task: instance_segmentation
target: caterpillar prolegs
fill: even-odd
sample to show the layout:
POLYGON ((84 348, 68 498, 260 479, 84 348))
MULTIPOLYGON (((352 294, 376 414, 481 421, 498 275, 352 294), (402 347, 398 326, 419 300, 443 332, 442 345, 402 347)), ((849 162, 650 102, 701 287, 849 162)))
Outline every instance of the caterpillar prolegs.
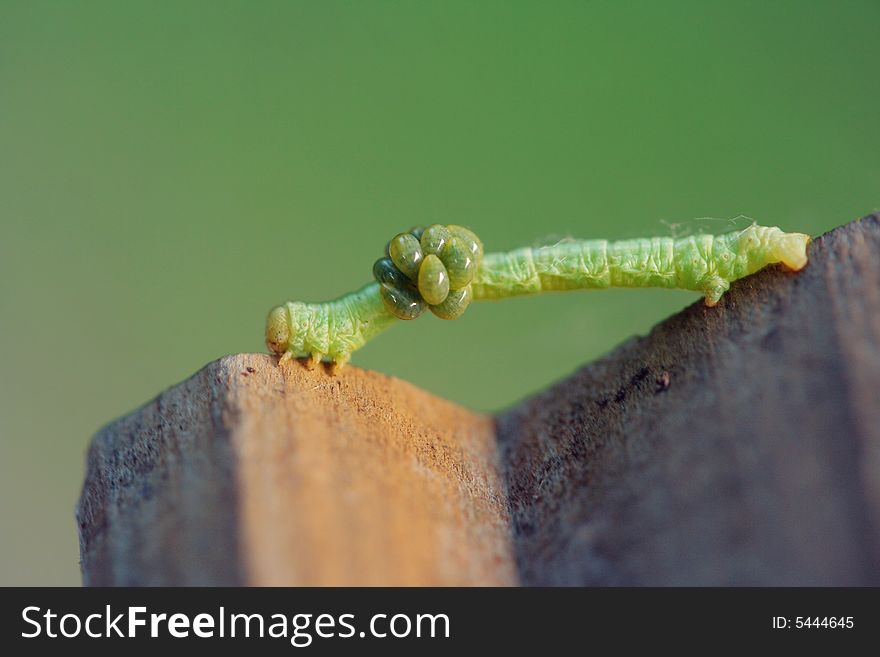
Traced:
POLYGON ((595 240, 572 240, 549 246, 483 254, 483 245, 473 233, 463 227, 434 225, 426 229, 416 228, 396 236, 387 244, 386 255, 373 265, 375 282, 328 303, 287 302, 270 310, 266 328, 266 345, 283 360, 307 356, 309 367, 327 359, 339 368, 349 360, 353 352, 400 319, 413 319, 429 309, 444 320, 461 317, 471 301, 498 299, 551 291, 617 287, 648 287, 677 288, 702 292, 707 306, 715 306, 733 282, 772 264, 781 263, 795 272, 806 266, 809 235, 756 225, 720 235, 702 234, 680 238, 660 237, 617 241, 595 240))

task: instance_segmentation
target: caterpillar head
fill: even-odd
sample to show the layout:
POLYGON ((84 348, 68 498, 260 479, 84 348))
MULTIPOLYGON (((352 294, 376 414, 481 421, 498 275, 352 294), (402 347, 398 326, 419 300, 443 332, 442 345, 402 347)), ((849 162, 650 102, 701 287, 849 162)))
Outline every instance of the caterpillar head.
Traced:
POLYGON ((286 305, 279 305, 272 309, 267 318, 265 339, 267 347, 274 353, 280 355, 288 351, 290 343, 291 333, 290 313, 286 305))

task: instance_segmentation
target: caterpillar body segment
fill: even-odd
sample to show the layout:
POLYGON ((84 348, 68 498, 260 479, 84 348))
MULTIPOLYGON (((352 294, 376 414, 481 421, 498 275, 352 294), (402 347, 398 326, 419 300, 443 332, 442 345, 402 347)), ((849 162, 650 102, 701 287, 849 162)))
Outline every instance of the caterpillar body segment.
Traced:
POLYGON ((807 264, 806 247, 810 238, 805 234, 784 233, 777 228, 751 226, 743 230, 721 235, 698 235, 681 238, 660 237, 617 241, 597 240, 573 241, 545 247, 520 249, 506 253, 491 253, 486 255, 473 283, 473 299, 499 299, 550 291, 618 287, 652 287, 685 289, 703 292, 707 305, 714 306, 733 281, 755 272, 769 264, 781 262, 796 271, 807 264))
POLYGON ((772 263, 781 263, 795 271, 807 265, 808 234, 785 233, 778 228, 753 225, 741 230, 720 235, 701 234, 680 238, 661 237, 615 241, 598 240, 570 241, 546 247, 520 249, 505 253, 484 253, 481 241, 464 227, 432 225, 426 229, 416 228, 395 237, 372 269, 376 282, 327 303, 288 302, 270 310, 266 327, 266 345, 284 361, 305 356, 311 368, 322 360, 332 361, 335 369, 344 366, 354 351, 399 320, 413 320, 429 309, 440 318, 450 320, 461 317, 472 300, 499 299, 551 291, 617 287, 661 287, 700 291, 709 307, 717 304, 732 282, 749 275, 772 263))

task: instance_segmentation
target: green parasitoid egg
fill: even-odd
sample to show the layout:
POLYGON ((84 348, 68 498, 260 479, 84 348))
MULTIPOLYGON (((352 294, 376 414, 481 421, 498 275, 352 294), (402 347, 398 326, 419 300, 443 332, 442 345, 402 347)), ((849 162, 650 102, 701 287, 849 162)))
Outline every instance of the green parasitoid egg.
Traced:
POLYGON ((453 236, 446 244, 440 257, 448 272, 450 289, 457 290, 465 287, 473 280, 477 267, 477 262, 471 246, 466 240, 460 237, 453 236))
POLYGON ((420 240, 425 230, 425 226, 417 225, 419 226, 414 226, 410 228, 408 232, 412 235, 418 240, 420 240))
POLYGON ((417 279, 418 273, 423 260, 423 252, 419 240, 409 233, 400 233, 393 238, 389 243, 388 248, 388 254, 396 267, 414 282, 417 279))
POLYGON ((431 312, 441 319, 448 320, 456 319, 464 313, 473 298, 471 285, 468 285, 458 290, 452 290, 441 304, 431 305, 430 308, 431 312))
POLYGON ((482 260, 484 251, 482 242, 471 230, 459 225, 449 225, 447 229, 451 235, 462 239, 471 251, 476 261, 478 267, 482 260))
POLYGON ((410 320, 415 319, 421 315, 427 308, 427 304, 420 296, 417 290, 409 288, 400 288, 383 285, 380 288, 380 294, 384 305, 389 313, 402 320, 410 320))
POLYGON ((447 227, 440 224, 433 224, 426 229, 422 235, 420 242, 425 255, 433 254, 439 256, 446 244, 452 236, 447 227))
POLYGON ((425 258, 419 271, 418 278, 418 289, 423 299, 430 305, 442 303, 446 298, 449 292, 449 276, 447 271, 441 260, 435 254, 429 254, 425 258))
POLYGON ((386 257, 378 259, 374 264, 372 270, 374 278, 377 282, 385 286, 399 288, 413 288, 413 282, 396 267, 390 258, 386 257))

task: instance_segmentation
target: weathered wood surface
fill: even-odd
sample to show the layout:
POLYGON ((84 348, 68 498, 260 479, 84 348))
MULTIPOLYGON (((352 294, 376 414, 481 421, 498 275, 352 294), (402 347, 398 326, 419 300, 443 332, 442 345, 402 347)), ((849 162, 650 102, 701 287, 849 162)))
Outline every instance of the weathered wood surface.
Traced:
POLYGON ((880 584, 880 217, 873 216, 833 231, 812 244, 808 269, 796 274, 772 268, 737 283, 716 308, 694 305, 560 383, 493 420, 434 397, 402 381, 350 367, 338 378, 294 364, 280 369, 268 355, 240 355, 224 358, 97 434, 89 454, 87 476, 77 513, 84 580, 88 584, 568 584, 880 584))
POLYGON ((499 474, 492 420, 430 395, 406 382, 350 367, 334 378, 321 368, 311 372, 298 363, 279 368, 275 358, 257 353, 222 358, 128 417, 108 426, 95 438, 88 458, 88 476, 78 510, 83 571, 85 584, 426 585, 506 585, 516 582, 503 483, 499 474))

